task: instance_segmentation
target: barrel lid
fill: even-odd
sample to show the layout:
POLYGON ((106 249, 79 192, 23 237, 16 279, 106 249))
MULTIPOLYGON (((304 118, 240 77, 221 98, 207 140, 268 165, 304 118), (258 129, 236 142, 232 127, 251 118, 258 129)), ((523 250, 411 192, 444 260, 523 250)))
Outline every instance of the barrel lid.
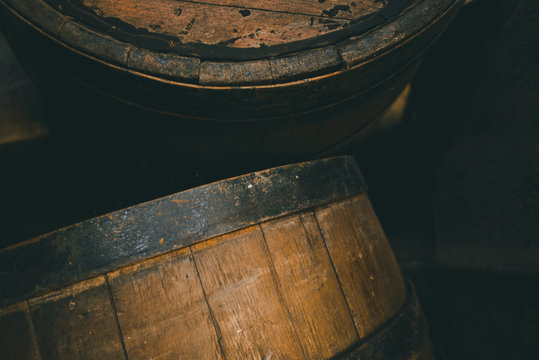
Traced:
POLYGON ((19 14, 63 44, 97 60, 153 76, 157 79, 181 81, 179 85, 191 83, 214 86, 282 84, 346 70, 377 55, 390 50, 430 25, 464 0, 265 0, 155 0, 150 2, 143 0, 4 0, 19 14))
POLYGON ((414 0, 217 0, 198 1, 192 0, 155 0, 150 3, 146 0, 47 0, 49 4, 74 18, 125 41, 150 50, 174 52, 206 59, 222 59, 241 60, 258 59, 319 46, 365 32, 398 14, 414 0))

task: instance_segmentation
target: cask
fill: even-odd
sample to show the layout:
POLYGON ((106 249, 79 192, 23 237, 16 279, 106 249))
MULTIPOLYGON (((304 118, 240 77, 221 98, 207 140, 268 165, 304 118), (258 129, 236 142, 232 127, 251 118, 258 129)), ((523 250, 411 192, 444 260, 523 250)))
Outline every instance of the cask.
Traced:
POLYGON ((294 1, 212 0, 208 1, 160 0, 149 3, 145 0, 0 0, 0 24, 13 49, 28 72, 65 114, 57 119, 60 126, 105 137, 129 149, 151 152, 215 159, 217 164, 224 159, 281 160, 306 159, 331 153, 362 136, 371 123, 376 121, 403 91, 418 67, 425 51, 437 38, 456 14, 464 0, 298 0, 294 1))
POLYGON ((352 157, 337 157, 275 168, 213 183, 91 219, 0 250, 0 347, 3 359, 291 359, 432 359, 425 322, 411 286, 404 282, 392 252, 369 201, 361 176, 352 157))

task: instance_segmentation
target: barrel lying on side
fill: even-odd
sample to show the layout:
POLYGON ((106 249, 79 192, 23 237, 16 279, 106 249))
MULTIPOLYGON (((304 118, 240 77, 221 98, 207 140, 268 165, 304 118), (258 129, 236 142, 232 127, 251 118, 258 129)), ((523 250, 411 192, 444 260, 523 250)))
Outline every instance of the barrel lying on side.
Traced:
POLYGON ((154 358, 219 359, 431 359, 426 327, 413 292, 404 282, 388 243, 369 202, 361 176, 352 157, 338 157, 272 169, 214 183, 112 213, 0 250, 0 345, 5 359, 146 359, 154 358))

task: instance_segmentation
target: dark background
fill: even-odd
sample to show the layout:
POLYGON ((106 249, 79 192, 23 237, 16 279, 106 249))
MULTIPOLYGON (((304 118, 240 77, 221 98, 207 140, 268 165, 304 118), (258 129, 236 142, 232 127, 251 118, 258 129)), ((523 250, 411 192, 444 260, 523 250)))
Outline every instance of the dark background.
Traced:
MULTIPOLYGON (((354 154, 370 188, 370 197, 406 276, 414 281, 431 329, 432 339, 449 359, 539 359, 539 33, 539 0, 475 0, 463 10, 427 55, 413 83, 409 102, 401 125, 372 135, 359 145, 343 150, 354 154)), ((74 139, 50 129, 49 122, 59 116, 32 84, 18 64, 4 39, 0 39, 0 248, 84 219, 233 175, 238 170, 217 172, 202 165, 195 169, 184 164, 144 160, 135 154, 98 138, 74 139)), ((76 122, 78 114, 61 114, 76 122)))

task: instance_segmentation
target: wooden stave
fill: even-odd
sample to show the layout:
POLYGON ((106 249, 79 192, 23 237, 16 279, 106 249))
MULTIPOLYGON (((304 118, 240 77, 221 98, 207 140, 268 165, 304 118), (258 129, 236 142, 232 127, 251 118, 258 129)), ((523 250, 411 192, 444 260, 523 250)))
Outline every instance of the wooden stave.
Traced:
MULTIPOLYGON (((352 345, 341 353, 330 358, 336 360, 354 360, 358 359, 369 360, 429 360, 442 359, 441 355, 434 353, 428 334, 428 325, 425 319, 412 284, 407 281, 407 294, 406 299, 399 311, 385 323, 374 331, 369 337, 352 345)), ((0 323, 7 325, 0 328, 0 332, 3 336, 2 341, 6 337, 11 338, 10 347, 3 347, 6 359, 45 359, 39 350, 34 327, 34 321, 31 316, 30 308, 27 302, 21 302, 0 310, 0 323)))
MULTIPOLYGON (((281 268, 282 263, 287 268, 288 260, 273 263, 280 258, 274 252, 278 244, 271 232, 276 230, 275 224, 286 224, 295 219, 301 219, 304 228, 309 218, 316 219, 315 224, 322 237, 322 253, 329 251, 328 255, 345 299, 352 311, 350 315, 354 314, 363 300, 358 303, 353 300, 355 294, 348 292, 355 287, 344 281, 342 266, 348 266, 349 262, 340 258, 332 240, 331 228, 340 229, 343 225, 329 225, 326 219, 327 215, 340 218, 344 212, 351 214, 349 209, 355 209, 363 218, 362 233, 369 234, 363 241, 375 250, 373 260, 379 265, 369 265, 381 282, 371 289, 377 292, 376 302, 383 305, 377 305, 376 309, 360 307, 368 314, 379 314, 368 320, 362 316, 354 315, 355 327, 369 325, 363 329, 358 341, 350 337, 336 348, 332 347, 326 355, 316 355, 315 358, 330 356, 336 359, 350 359, 354 358, 371 359, 415 359, 418 354, 428 359, 430 352, 426 327, 412 289, 405 290, 400 273, 383 234, 380 229, 365 192, 364 184, 351 157, 341 157, 315 162, 303 164, 281 168, 273 174, 266 172, 252 174, 234 179, 239 182, 247 190, 272 193, 271 189, 262 178, 264 174, 273 179, 281 178, 287 171, 289 175, 309 178, 309 171, 314 169, 319 174, 329 173, 329 177, 334 179, 333 186, 339 183, 341 187, 326 199, 317 199, 298 208, 287 206, 284 211, 255 220, 237 224, 232 230, 243 227, 244 229, 199 242, 195 241, 188 241, 179 249, 170 247, 163 252, 156 252, 120 265, 117 264, 101 275, 94 277, 95 273, 86 275, 90 279, 79 278, 75 284, 57 285, 57 289, 49 292, 37 292, 27 294, 27 300, 0 308, 0 322, 8 325, 0 327, 8 330, 12 327, 25 333, 15 342, 14 351, 21 351, 19 347, 23 340, 27 343, 25 347, 30 357, 32 353, 40 352, 43 359, 54 358, 64 358, 73 356, 73 348, 79 346, 83 356, 97 357, 110 356, 117 357, 121 356, 122 351, 126 354, 134 352, 133 341, 129 341, 129 334, 133 334, 125 317, 119 319, 118 316, 125 311, 125 301, 122 302, 118 292, 122 285, 131 286, 132 279, 136 279, 137 274, 144 274, 163 267, 162 274, 171 274, 163 264, 190 256, 196 263, 198 277, 204 276, 201 267, 205 260, 216 258, 207 249, 214 251, 221 246, 237 246, 237 240, 259 230, 264 238, 258 238, 269 247, 262 251, 270 251, 274 270, 281 281, 289 276, 281 268), (92 322, 82 329, 75 325, 84 323, 86 315, 92 322), (327 169, 345 168, 340 175, 327 169), (100 328, 104 330, 97 335, 91 333, 100 328), (391 284, 387 276, 395 278, 391 284), (22 321, 30 327, 25 330, 22 321), (379 230, 369 230, 373 226, 379 230), (198 255, 207 253, 203 258, 198 255), (119 282, 117 279, 129 279, 119 282), (86 331, 90 331, 89 335, 84 335, 86 331), (342 213, 334 212, 337 208, 342 213), (79 345, 69 345, 74 342, 79 345), (81 309, 77 310, 80 304, 81 309)), ((210 193, 227 182, 223 181, 199 188, 199 192, 193 198, 199 198, 201 193, 210 193)), ((125 299, 135 307, 137 313, 146 314, 140 306, 136 297, 129 296, 125 299)), ((181 196, 171 199, 181 205, 189 199, 181 196)), ((305 186, 316 187, 320 184, 310 179, 305 186)), ((296 195, 301 193, 291 189, 291 184, 285 182, 286 188, 296 195)), ((316 261, 316 268, 315 275, 324 269, 316 261)), ((314 246, 315 239, 306 241, 307 248, 314 246)), ((106 232, 106 227, 96 224, 96 230, 106 232)), ((204 285, 206 296, 212 296, 208 287, 204 285)), ((315 307, 315 318, 320 317, 320 310, 315 307)), ((363 245, 356 245, 368 252, 374 250, 369 250, 363 245)), ((249 200, 257 199, 256 195, 248 196, 249 200)), ((151 201, 146 206, 146 211, 153 205, 151 201)), ((117 215, 126 215, 125 211, 119 211, 117 215)), ((30 245, 41 239, 37 239, 23 246, 30 245)), ((354 274, 351 279, 360 280, 354 274)), ((327 342, 333 343, 330 339, 322 338, 327 342)), ((60 231, 69 232, 69 227, 60 231)), ((344 326, 341 319, 338 326, 344 326)), ((290 292, 280 290, 285 295, 290 292)), ((286 300, 289 308, 291 300, 286 300)), ((359 273, 365 270, 360 266, 359 273)), ((150 223, 154 222, 150 215, 150 223)), ((327 282, 326 287, 333 283, 327 282)), ((332 309, 331 317, 335 316, 332 309)), ((171 200, 165 198, 159 201, 171 200)), ((322 193, 328 189, 321 189, 322 193)), ((302 197, 309 197, 308 193, 302 197)), ((303 204, 301 198, 298 203, 303 204)), ((275 207, 282 207, 281 203, 275 207)), ((125 232, 129 235, 129 228, 125 232)), ((345 235, 354 237, 359 235, 345 235)), ((231 356, 230 349, 227 356, 231 356)), ((223 233, 217 230, 216 234, 223 233)), ((163 237, 160 242, 163 246, 163 237)), ((251 251, 255 248, 248 247, 251 251)), ((163 234, 155 234, 159 237, 163 234)))

